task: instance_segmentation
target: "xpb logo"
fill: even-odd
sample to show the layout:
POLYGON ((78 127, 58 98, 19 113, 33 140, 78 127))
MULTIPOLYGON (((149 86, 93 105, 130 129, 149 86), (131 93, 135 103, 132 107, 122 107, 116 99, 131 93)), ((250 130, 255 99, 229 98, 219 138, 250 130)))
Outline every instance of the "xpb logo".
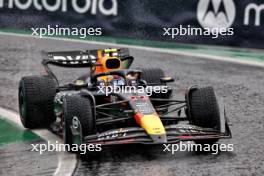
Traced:
POLYGON ((236 14, 236 9, 233 0, 200 0, 198 4, 197 13, 198 20, 201 26, 205 28, 228 28, 233 24, 236 14))

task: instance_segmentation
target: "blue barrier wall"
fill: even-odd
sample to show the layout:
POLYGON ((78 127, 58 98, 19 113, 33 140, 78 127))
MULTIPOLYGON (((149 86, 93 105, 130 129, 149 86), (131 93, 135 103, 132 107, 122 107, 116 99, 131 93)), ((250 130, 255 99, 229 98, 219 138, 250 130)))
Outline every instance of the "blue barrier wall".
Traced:
POLYGON ((104 36, 120 37, 175 42, 182 43, 222 45, 256 48, 264 48, 264 29, 264 21, 262 17, 264 14, 264 2, 260 0, 165 0, 0 0, 0 28, 13 29, 24 29, 28 30, 32 27, 47 27, 47 25, 65 27, 101 27, 104 36), (219 35, 216 39, 212 33, 206 35, 175 35, 173 39, 171 35, 163 35, 165 32, 164 28, 180 28, 185 28, 216 28, 227 29, 232 28, 232 35, 219 35))

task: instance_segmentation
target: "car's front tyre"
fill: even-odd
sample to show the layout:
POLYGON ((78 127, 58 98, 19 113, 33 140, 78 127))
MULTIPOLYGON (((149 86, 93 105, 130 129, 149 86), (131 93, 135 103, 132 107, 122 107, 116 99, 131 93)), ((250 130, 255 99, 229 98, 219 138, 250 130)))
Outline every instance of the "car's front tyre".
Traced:
MULTIPOLYGON (((203 87, 201 88, 197 88, 191 91, 189 96, 190 114, 190 118, 191 124, 201 127, 206 128, 210 128, 215 130, 220 131, 220 115, 219 108, 215 93, 213 88, 211 87, 203 87)), ((209 139, 205 140, 199 140, 195 141, 196 143, 207 144, 212 144, 218 141, 218 139, 209 139)))
POLYGON ((31 76, 23 77, 20 82, 19 85, 18 97, 19 101, 19 110, 21 121, 24 127, 32 129, 33 128, 37 128, 46 127, 56 120, 56 117, 53 110, 54 106, 54 98, 56 93, 57 85, 54 79, 48 76, 42 75, 44 76, 31 76))
POLYGON ((64 111, 63 117, 64 115, 64 143, 67 144, 72 145, 73 143, 73 137, 71 129, 71 127, 75 127, 81 129, 81 136, 85 136, 89 135, 94 134, 96 129, 95 122, 95 118, 93 112, 93 105, 89 98, 76 94, 74 95, 68 95, 64 98, 63 113, 64 111), (74 124, 77 120, 78 124, 74 124))

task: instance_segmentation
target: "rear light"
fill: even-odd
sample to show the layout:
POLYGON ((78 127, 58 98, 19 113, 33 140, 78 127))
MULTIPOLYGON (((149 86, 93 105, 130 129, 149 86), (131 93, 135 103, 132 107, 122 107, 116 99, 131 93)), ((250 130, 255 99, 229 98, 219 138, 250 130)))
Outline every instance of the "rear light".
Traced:
POLYGON ((134 101, 138 99, 137 98, 136 96, 131 96, 130 99, 134 101))
POLYGON ((148 98, 147 96, 140 96, 140 99, 145 100, 149 99, 148 98))

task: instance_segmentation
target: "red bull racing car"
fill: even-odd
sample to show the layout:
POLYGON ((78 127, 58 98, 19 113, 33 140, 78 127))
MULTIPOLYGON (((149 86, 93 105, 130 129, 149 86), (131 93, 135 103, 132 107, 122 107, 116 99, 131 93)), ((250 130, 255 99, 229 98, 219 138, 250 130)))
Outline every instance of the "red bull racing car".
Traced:
POLYGON ((153 68, 131 69, 130 67, 134 59, 125 48, 119 49, 102 49, 85 51, 53 52, 48 53, 48 57, 42 62, 47 74, 40 76, 28 76, 21 79, 19 86, 19 108, 21 120, 25 128, 40 128, 47 127, 56 133, 62 136, 66 144, 100 144, 104 145, 141 143, 142 144, 153 144, 176 143, 183 140, 191 140, 197 143, 208 143, 212 144, 222 138, 231 138, 231 133, 225 111, 224 106, 218 102, 212 87, 206 87, 192 86, 186 90, 185 99, 181 100, 172 99, 173 88, 169 86, 169 83, 174 81, 173 78, 164 76, 164 72, 159 68, 153 68), (59 81, 50 68, 49 65, 75 68, 86 67, 90 69, 89 73, 82 75, 77 79, 65 85, 60 85, 59 81))

